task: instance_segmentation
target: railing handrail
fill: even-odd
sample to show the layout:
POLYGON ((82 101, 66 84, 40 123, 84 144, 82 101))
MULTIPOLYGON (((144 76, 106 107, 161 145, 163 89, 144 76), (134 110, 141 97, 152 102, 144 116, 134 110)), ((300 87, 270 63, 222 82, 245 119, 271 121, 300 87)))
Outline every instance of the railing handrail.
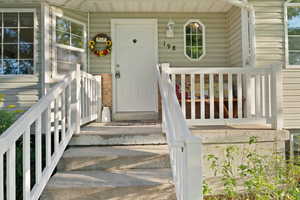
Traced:
POLYGON ((17 165, 21 165, 23 169, 23 200, 38 200, 43 190, 51 176, 64 151, 73 135, 80 132, 80 127, 83 117, 85 122, 90 122, 96 119, 100 104, 100 98, 101 86, 100 79, 80 70, 80 65, 76 65, 76 70, 65 76, 63 80, 58 83, 43 97, 10 126, 0 137, 0 199, 5 199, 4 184, 4 175, 6 175, 6 199, 16 200, 16 169, 17 165), (33 160, 31 158, 31 135, 34 136, 34 147, 35 158, 34 163, 35 174, 34 172, 35 184, 31 188, 31 181, 33 177, 31 173, 32 168, 31 164, 33 160), (17 162, 17 148, 22 148, 23 157, 21 162, 17 162), (86 111, 83 116, 81 112, 82 106, 80 105, 81 97, 88 109, 86 111), (43 168, 42 149, 42 145, 45 149, 45 165, 43 168), (42 142, 42 135, 45 135, 45 143, 42 142), (19 146, 20 139, 22 139, 22 145, 19 146), (86 83, 88 88, 83 87, 86 85, 81 83, 86 83), (6 161, 6 168, 3 166, 6 161))
POLYGON ((8 147, 19 138, 22 134, 22 130, 30 124, 37 120, 39 116, 40 116, 53 100, 58 97, 61 92, 76 78, 76 72, 74 71, 67 76, 59 83, 58 83, 44 96, 35 104, 31 107, 14 122, 0 137, 0 154, 8 150, 8 147))
POLYGON ((168 64, 161 64, 161 73, 158 64, 156 67, 156 73, 162 100, 163 120, 163 128, 166 135, 169 148, 172 172, 176 191, 177 200, 189 200, 202 199, 202 193, 201 189, 202 185, 201 158, 201 144, 202 146, 201 138, 194 136, 190 131, 182 112, 168 73, 164 70, 168 67, 168 64))
POLYGON ((224 68, 222 67, 179 67, 175 66, 177 67, 168 67, 166 70, 166 72, 171 74, 176 73, 192 74, 197 73, 242 73, 262 73, 274 71, 280 71, 280 68, 275 66, 261 67, 253 68, 233 67, 224 68))

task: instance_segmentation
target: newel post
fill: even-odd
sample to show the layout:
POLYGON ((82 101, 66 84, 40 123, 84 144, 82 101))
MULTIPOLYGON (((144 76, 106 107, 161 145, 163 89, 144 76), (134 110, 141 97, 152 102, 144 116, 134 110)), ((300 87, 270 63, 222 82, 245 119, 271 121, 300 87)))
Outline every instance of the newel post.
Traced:
POLYGON ((97 85, 97 105, 96 103, 97 107, 97 118, 96 122, 102 122, 102 77, 100 76, 95 76, 95 78, 98 84, 97 85))
POLYGON ((203 157, 202 150, 202 142, 201 138, 190 136, 185 141, 185 146, 184 151, 185 161, 184 174, 185 178, 183 195, 185 200, 203 200, 203 193, 202 189, 203 185, 202 160, 203 160, 202 155, 203 157))
POLYGON ((81 75, 80 64, 77 64, 76 67, 76 89, 75 102, 76 106, 75 125, 75 134, 79 134, 80 132, 81 114, 81 104, 80 100, 81 92, 81 75))
MULTIPOLYGON (((161 80, 162 84, 162 88, 163 87, 165 79, 164 75, 166 74, 164 73, 167 73, 170 66, 170 64, 168 63, 162 63, 161 65, 160 63, 160 68, 161 72, 160 77, 162 81, 161 80)), ((165 113, 164 108, 162 103, 161 102, 162 110, 162 130, 165 134, 166 130, 165 117, 165 113)), ((161 99, 162 99, 164 94, 159 94, 161 95, 161 99)))
POLYGON ((282 96, 282 85, 281 68, 277 66, 272 66, 272 77, 271 81, 272 101, 272 128, 279 130, 283 129, 283 115, 282 96))

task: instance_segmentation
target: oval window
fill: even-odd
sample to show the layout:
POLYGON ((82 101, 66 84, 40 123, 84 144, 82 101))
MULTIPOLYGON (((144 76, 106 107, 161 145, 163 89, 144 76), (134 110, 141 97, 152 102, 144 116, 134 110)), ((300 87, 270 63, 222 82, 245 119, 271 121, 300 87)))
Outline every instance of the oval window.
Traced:
POLYGON ((184 50, 185 56, 191 60, 195 61, 199 61, 205 54, 205 46, 204 42, 205 28, 203 24, 198 20, 190 20, 185 24, 184 29, 184 50))

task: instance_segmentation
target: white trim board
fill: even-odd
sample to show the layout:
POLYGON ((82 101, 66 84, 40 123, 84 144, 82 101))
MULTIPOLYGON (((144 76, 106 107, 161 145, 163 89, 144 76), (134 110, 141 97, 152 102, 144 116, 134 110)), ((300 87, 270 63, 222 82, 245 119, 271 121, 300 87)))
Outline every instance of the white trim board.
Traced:
MULTIPOLYGON (((115 41, 116 41, 116 35, 115 31, 116 25, 125 24, 146 24, 153 25, 155 33, 155 49, 156 61, 154 62, 158 63, 159 58, 158 49, 158 20, 156 19, 111 19, 111 35, 112 41, 115 41)), ((117 106, 116 99, 116 85, 115 72, 115 68, 116 62, 115 64, 116 55, 114 49, 116 48, 116 44, 113 42, 112 45, 111 62, 112 82, 112 89, 113 87, 112 96, 112 104, 113 104, 112 108, 113 118, 116 113, 117 113, 116 106, 117 106)), ((158 112, 158 101, 156 98, 156 112, 158 112)))

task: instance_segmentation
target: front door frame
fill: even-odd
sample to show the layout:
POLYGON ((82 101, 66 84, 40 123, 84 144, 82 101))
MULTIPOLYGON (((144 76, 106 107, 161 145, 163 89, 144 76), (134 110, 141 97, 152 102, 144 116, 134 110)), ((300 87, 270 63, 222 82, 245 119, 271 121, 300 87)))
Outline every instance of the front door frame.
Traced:
MULTIPOLYGON (((155 56, 155 63, 158 63, 159 58, 158 51, 158 20, 156 19, 151 18, 147 19, 111 19, 111 29, 112 45, 111 62, 112 82, 112 107, 113 117, 117 112, 117 97, 115 71, 116 61, 115 63, 116 57, 116 55, 114 50, 117 46, 114 41, 116 41, 116 25, 125 24, 139 24, 143 25, 147 24, 149 25, 153 25, 155 40, 155 50, 154 48, 155 56)), ((155 112, 158 112, 158 101, 157 98, 155 103, 156 108, 155 112)))

